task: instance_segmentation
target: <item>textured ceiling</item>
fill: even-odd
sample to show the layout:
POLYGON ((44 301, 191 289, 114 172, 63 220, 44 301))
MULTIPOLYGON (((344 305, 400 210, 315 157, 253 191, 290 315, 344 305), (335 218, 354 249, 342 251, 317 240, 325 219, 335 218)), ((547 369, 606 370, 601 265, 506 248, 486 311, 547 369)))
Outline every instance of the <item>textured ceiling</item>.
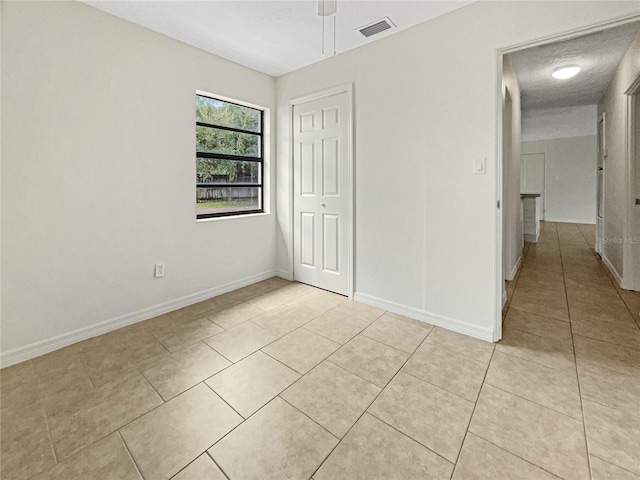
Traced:
MULTIPOLYGON (((124 0, 83 0, 84 3, 209 52, 273 76, 278 76, 333 55, 333 19, 328 17, 325 27, 325 54, 322 53, 322 21, 318 14, 317 0, 261 1, 215 0, 204 1, 124 0)), ((337 54, 384 37, 466 5, 474 1, 348 0, 339 0, 336 18, 336 38, 337 54), (397 27, 367 39, 355 29, 389 16, 397 27)))
POLYGON ((630 44, 640 30, 640 21, 565 41, 531 48, 508 54, 516 72, 522 94, 522 107, 523 111, 597 104, 612 78, 619 63, 630 44), (572 79, 562 80, 555 79, 551 75, 554 68, 573 64, 580 66, 582 71, 572 79))

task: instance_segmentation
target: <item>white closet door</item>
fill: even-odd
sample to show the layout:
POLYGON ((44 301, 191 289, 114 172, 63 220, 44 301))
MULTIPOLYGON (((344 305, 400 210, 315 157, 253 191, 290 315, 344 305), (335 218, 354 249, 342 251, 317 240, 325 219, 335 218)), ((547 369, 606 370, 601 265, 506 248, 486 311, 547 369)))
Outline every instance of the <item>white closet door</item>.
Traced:
POLYGON ((347 93, 342 93, 294 106, 294 163, 293 167, 294 185, 294 279, 315 286, 342 294, 348 294, 349 264, 349 207, 350 189, 348 146, 348 133, 350 113, 347 93))

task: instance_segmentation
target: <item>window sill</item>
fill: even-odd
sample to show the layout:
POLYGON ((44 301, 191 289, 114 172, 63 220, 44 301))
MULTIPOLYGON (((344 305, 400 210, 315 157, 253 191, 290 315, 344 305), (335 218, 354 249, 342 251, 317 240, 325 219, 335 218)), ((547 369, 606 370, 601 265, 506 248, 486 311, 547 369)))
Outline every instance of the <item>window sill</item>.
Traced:
POLYGON ((206 218, 200 219, 196 219, 196 223, 202 223, 222 221, 229 220, 234 220, 251 218, 268 216, 271 214, 268 212, 263 212, 261 213, 257 213, 242 215, 235 215, 216 217, 206 218))

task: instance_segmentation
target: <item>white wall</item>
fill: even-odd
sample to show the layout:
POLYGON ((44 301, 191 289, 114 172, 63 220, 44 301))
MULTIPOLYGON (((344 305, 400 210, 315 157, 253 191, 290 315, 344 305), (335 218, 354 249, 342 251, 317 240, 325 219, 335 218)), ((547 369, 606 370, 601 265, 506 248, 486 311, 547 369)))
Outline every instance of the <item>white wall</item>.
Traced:
POLYGON ((628 200, 626 141, 626 107, 627 97, 625 93, 640 74, 640 34, 637 35, 623 58, 614 77, 598 105, 598 119, 604 113, 606 118, 605 125, 605 138, 607 153, 605 160, 604 213, 604 238, 610 240, 603 243, 603 257, 625 286, 625 271, 637 267, 631 263, 632 255, 628 249, 633 248, 632 244, 622 242, 629 234, 628 209, 632 208, 628 200))
POLYGON ((523 112, 522 117, 522 141, 531 141, 561 138, 592 136, 597 134, 597 105, 583 105, 583 106, 546 109, 528 110, 523 112))
POLYGON ((597 136, 590 136, 522 142, 522 154, 544 153, 546 162, 545 169, 545 221, 560 222, 595 224, 596 218, 597 136))
POLYGON ((194 301, 193 293, 207 296, 246 281, 272 275, 275 267, 275 214, 195 223, 195 93, 198 89, 272 108, 275 100, 275 79, 150 31, 77 2, 2 2, 2 360, 6 363, 80 337, 168 309, 194 301), (153 279, 154 263, 166 261, 166 277, 153 279))
POLYGON ((521 141, 521 106, 520 89, 516 75, 509 58, 505 55, 503 63, 503 79, 502 83, 503 95, 503 213, 503 268, 506 280, 513 280, 522 256, 523 238, 522 209, 522 202, 520 197, 521 141), (511 102, 504 102, 507 90, 511 99, 511 102))
POLYGON ((277 83, 278 107, 278 239, 279 269, 288 270, 290 155, 289 99, 346 82, 354 82, 355 104, 356 298, 488 339, 497 337, 495 326, 501 306, 497 290, 502 273, 496 268, 500 239, 497 234, 497 114, 499 87, 497 50, 639 12, 638 2, 478 2, 381 40, 280 77, 277 83), (472 158, 487 158, 487 175, 472 176, 472 158))

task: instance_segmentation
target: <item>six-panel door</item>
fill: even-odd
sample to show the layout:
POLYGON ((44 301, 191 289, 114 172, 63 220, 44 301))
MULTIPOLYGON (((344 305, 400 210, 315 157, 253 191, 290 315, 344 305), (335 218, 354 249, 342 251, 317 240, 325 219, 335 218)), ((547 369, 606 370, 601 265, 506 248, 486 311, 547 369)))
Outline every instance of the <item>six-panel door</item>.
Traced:
POLYGON ((294 279, 315 286, 342 294, 348 294, 349 258, 349 208, 350 188, 348 147, 349 109, 347 93, 343 93, 294 106, 293 200, 294 204, 294 279))

